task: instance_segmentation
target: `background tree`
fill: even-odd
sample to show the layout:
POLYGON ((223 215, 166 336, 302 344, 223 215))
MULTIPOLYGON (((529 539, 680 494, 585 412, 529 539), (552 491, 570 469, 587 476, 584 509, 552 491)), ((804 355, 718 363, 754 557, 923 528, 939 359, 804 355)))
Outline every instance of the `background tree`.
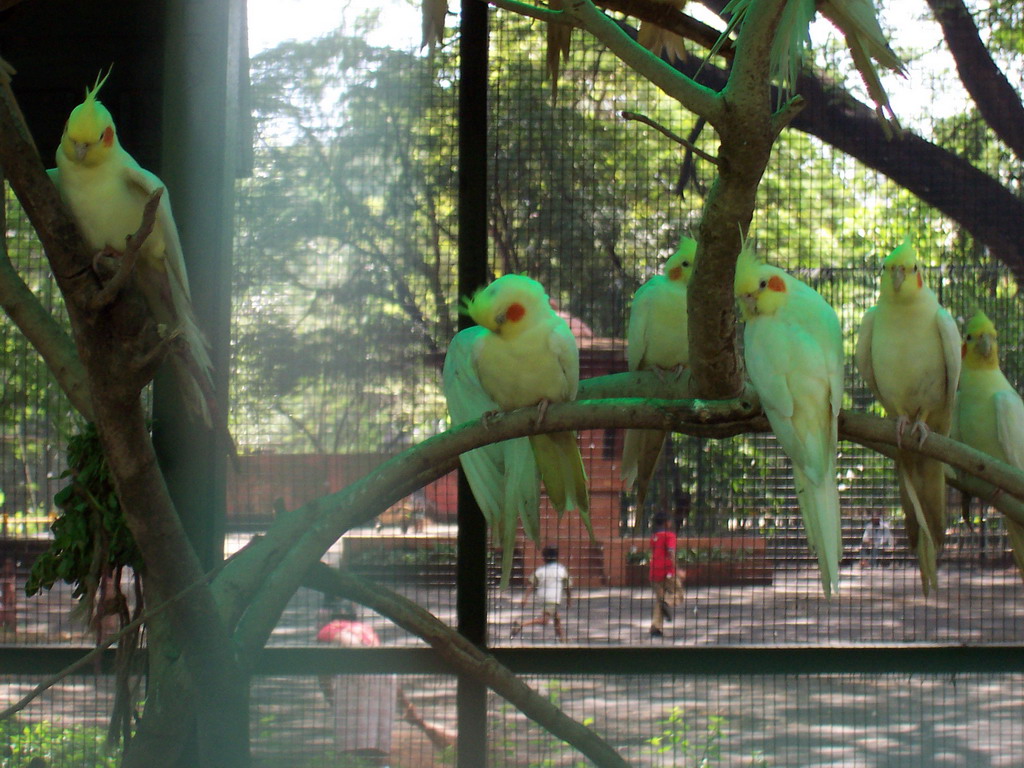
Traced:
MULTIPOLYGON (((426 637, 461 671, 478 675, 590 755, 605 755, 604 746, 555 713, 543 713, 517 683, 492 673, 473 650, 409 606, 341 574, 316 571, 320 557, 342 533, 454 466, 459 451, 536 428, 527 412, 504 417, 488 431, 474 424, 421 443, 359 483, 299 510, 280 514, 267 534, 213 574, 203 574, 162 486, 145 426, 139 395, 153 370, 135 365, 133 343, 152 348, 157 340, 136 335, 145 324, 138 295, 131 289, 107 304, 91 270, 91 255, 84 250, 6 96, 0 110, 0 161, 44 244, 66 301, 80 359, 78 367, 49 366, 69 396, 88 383, 91 406, 129 525, 137 538, 164 619, 149 646, 166 663, 152 683, 143 722, 124 764, 153 766, 180 763, 179 746, 199 722, 198 764, 247 765, 247 679, 289 597, 314 573, 426 637)), ((334 429, 337 418, 370 419, 363 409, 396 402, 404 364, 441 350, 451 329, 451 275, 432 269, 421 255, 447 247, 453 201, 431 197, 434 185, 449 184, 451 148, 443 128, 430 128, 430 97, 409 106, 375 102, 357 88, 341 114, 325 111, 323 126, 296 121, 284 130, 297 138, 280 146, 282 164, 306 183, 286 207, 265 209, 260 215, 279 215, 280 233, 241 232, 256 244, 267 262, 244 264, 239 283, 257 321, 239 328, 241 358, 255 402, 313 392, 320 399, 299 418, 310 445, 319 449, 386 444, 387 428, 347 444, 334 429), (380 376, 376 393, 303 374, 300 364, 341 369, 339 345, 351 340, 367 313, 401 342, 391 358, 349 358, 380 376), (350 267, 326 278, 310 268, 323 250, 344 252, 350 267), (415 116, 427 120, 421 144, 395 134, 415 116), (322 201, 332 200, 364 221, 340 223, 322 201), (289 227, 294 215, 315 226, 312 242, 289 227), (367 194, 360 183, 370 175, 385 180, 385 194, 367 194), (354 112, 363 103, 375 134, 357 127, 354 112), (353 311, 327 323, 315 316, 324 307, 353 311), (326 179, 307 175, 313 166, 331 169, 326 179), (257 276, 275 287, 263 290, 257 276), (400 231, 411 217, 417 226, 400 231)), ((736 394, 741 384, 732 341, 731 259, 758 203, 758 194, 773 195, 770 183, 758 192, 785 121, 810 126, 881 167, 951 215, 1001 258, 1013 259, 1004 228, 959 210, 953 196, 937 193, 937 170, 955 168, 993 212, 1013 210, 1014 190, 1021 178, 975 169, 953 153, 913 136, 900 139, 922 163, 910 173, 887 162, 882 132, 871 109, 836 89, 824 100, 824 79, 797 81, 809 105, 797 116, 794 105, 774 115, 769 97, 768 48, 783 2, 758 2, 731 69, 707 69, 708 83, 733 78, 748 114, 730 116, 713 90, 698 88, 646 54, 640 56, 620 26, 585 2, 573 5, 577 20, 651 81, 683 92, 683 102, 707 114, 721 139, 720 166, 711 176, 699 228, 706 267, 698 287, 709 320, 698 327, 696 392, 716 396, 736 394), (854 137, 832 135, 839 120, 854 137)), ((583 192, 608 214, 606 221, 570 221, 554 235, 530 229, 535 216, 559 218, 550 200, 530 200, 528 184, 510 190, 492 206, 509 216, 492 222, 503 265, 540 271, 566 248, 596 259, 579 271, 582 293, 600 291, 601 260, 621 252, 616 214, 628 205, 662 223, 666 217, 640 195, 632 199, 617 182, 610 193, 598 181, 618 182, 611 160, 583 192)), ((552 407, 546 428, 665 426, 714 438, 766 427, 743 399, 693 407, 693 402, 605 403, 552 407)), ((303 82, 317 106, 332 95, 328 75, 346 55, 361 56, 377 64, 368 83, 387 80, 411 60, 340 39, 335 50, 296 47, 295 82, 303 82)), ((585 386, 587 395, 636 394, 679 396, 638 375, 585 386)), ((610 113, 591 87, 572 111, 544 109, 559 125, 610 113)), ((843 433, 876 444, 893 440, 891 425, 846 415, 843 433)), ((971 454, 931 437, 924 448, 967 467, 971 454)), ((1022 494, 1020 478, 1010 474, 989 476, 1016 495, 1022 494)), ((437 82, 423 91, 450 86, 451 69, 441 64, 437 82)), ((526 95, 542 114, 542 89, 528 88, 526 95)), ((672 242, 673 235, 653 227, 658 248, 672 242)), ((595 327, 613 329, 615 319, 594 313, 595 327)), ((624 292, 642 276, 620 272, 624 292)), ((561 189, 545 167, 552 199, 561 189)), ((619 72, 610 56, 601 56, 601 66, 619 72)), ((821 245, 808 231, 796 242, 821 245)), ((404 414, 375 422, 402 425, 404 414)), ((277 107, 287 116, 292 104, 282 100, 277 107)), ((512 152, 496 162, 514 163, 512 152)), ((662 183, 675 176, 662 170, 662 183)))

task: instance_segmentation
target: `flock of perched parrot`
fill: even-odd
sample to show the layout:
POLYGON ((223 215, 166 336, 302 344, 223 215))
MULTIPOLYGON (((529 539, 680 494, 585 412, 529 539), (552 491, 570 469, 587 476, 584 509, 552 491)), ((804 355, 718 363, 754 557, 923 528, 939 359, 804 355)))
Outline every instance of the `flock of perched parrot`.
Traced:
MULTIPOLYGON (((937 585, 936 558, 942 548, 946 525, 945 478, 943 463, 902 447, 905 440, 924 440, 930 432, 948 434, 1019 469, 1024 469, 1024 402, 1000 371, 995 327, 982 312, 970 319, 963 343, 954 321, 927 286, 909 237, 885 259, 877 302, 863 317, 856 352, 856 367, 896 425, 899 442, 896 469, 909 543, 917 558, 925 592, 937 585)), ((796 492, 808 540, 818 560, 824 593, 830 596, 837 588, 842 551, 839 496, 836 482, 837 422, 843 396, 843 335, 835 311, 815 290, 781 269, 759 262, 745 242, 736 265, 735 292, 744 329, 744 358, 748 375, 777 439, 793 465, 796 492)), ((443 365, 443 387, 453 422, 457 424, 500 410, 537 406, 539 424, 549 403, 574 400, 579 382, 579 353, 568 324, 554 311, 542 285, 526 276, 510 274, 499 278, 464 302, 463 310, 477 325, 455 335, 443 365)), ((118 255, 141 222, 144 205, 163 184, 122 149, 110 113, 96 97, 106 78, 98 78, 68 118, 50 175, 90 248, 118 255)), ((470 451, 461 457, 471 489, 503 549, 503 581, 507 582, 519 520, 530 538, 539 538, 539 476, 556 511, 577 510, 589 529, 589 487, 575 432, 561 432, 511 440, 470 451)), ((183 254, 166 193, 159 202, 154 229, 142 245, 136 278, 163 338, 182 338, 170 358, 190 408, 209 425, 213 390, 208 345, 194 318, 183 254)), ((689 363, 687 289, 698 244, 685 237, 662 271, 636 290, 627 332, 629 369, 679 377, 689 363)), ((620 469, 626 485, 636 486, 640 509, 666 436, 657 430, 628 430, 620 469)), ((1024 528, 1008 519, 1009 536, 1018 566, 1024 573, 1024 528)))
MULTIPOLYGON (((994 326, 981 311, 968 323, 963 344, 955 322, 926 284, 909 236, 884 260, 878 302, 864 314, 856 351, 857 368, 898 429, 896 468, 910 546, 917 558, 925 593, 937 585, 936 558, 942 548, 946 525, 944 464, 907 448, 908 441, 923 441, 931 432, 949 435, 1024 470, 1024 403, 999 369, 994 326)), ((745 242, 736 265, 735 294, 744 327, 744 363, 776 438, 793 465, 796 494, 810 547, 817 557, 824 595, 837 592, 842 551, 840 503, 836 477, 838 418, 843 398, 843 342, 841 325, 833 308, 812 288, 781 269, 758 261, 745 242)), ((574 400, 579 378, 578 350, 567 324, 553 309, 540 283, 522 275, 505 275, 467 299, 464 310, 478 325, 459 332, 453 339, 444 365, 443 384, 453 423, 460 423, 502 409, 538 406, 538 425, 549 403, 574 400)), ((538 471, 553 506, 559 513, 576 508, 589 526, 586 478, 574 433, 562 433, 497 443, 463 454, 462 462, 475 497, 499 539, 504 554, 503 573, 506 581, 519 517, 528 536, 538 537, 538 471)), ((694 263, 697 243, 686 237, 660 273, 636 290, 627 332, 629 368, 678 377, 688 364, 687 285, 694 263)), ((636 485, 640 510, 665 439, 662 431, 628 430, 620 469, 626 485, 636 485)), ((1007 520, 1017 565, 1024 571, 1024 528, 1007 520)))

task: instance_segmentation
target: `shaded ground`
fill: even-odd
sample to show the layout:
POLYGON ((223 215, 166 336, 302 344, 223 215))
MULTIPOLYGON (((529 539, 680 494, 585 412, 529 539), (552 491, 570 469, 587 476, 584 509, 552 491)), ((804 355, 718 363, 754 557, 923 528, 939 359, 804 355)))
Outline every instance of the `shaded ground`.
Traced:
MULTIPOLYGON (((1024 766, 1024 674, 940 676, 918 675, 737 676, 733 677, 635 676, 541 678, 530 681, 580 719, 590 719, 636 766, 691 766, 718 750, 717 766, 862 766, 866 768, 917 766, 1024 766)), ((596 589, 582 592, 565 615, 570 643, 591 646, 690 646, 799 643, 833 645, 894 642, 963 643, 1021 643, 1024 639, 1024 595, 1019 578, 1010 570, 942 569, 940 590, 926 598, 921 593, 916 569, 903 567, 866 569, 844 568, 840 594, 830 602, 823 599, 813 571, 778 571, 772 586, 691 589, 662 639, 648 636, 650 600, 646 589, 596 589)), ((257 678, 253 688, 253 733, 259 765, 292 768, 346 765, 332 756, 333 732, 329 711, 315 677, 257 678)), ((579 760, 503 702, 491 697, 493 766, 573 766, 579 760)), ((85 676, 68 679, 27 710, 26 718, 104 725, 110 679, 85 676)), ((455 728, 455 680, 447 676, 405 676, 400 682, 424 718, 451 731, 455 728)), ((49 638, 55 643, 84 640, 67 615, 68 596, 57 593, 24 614, 18 640, 49 638)), ((492 644, 553 645, 551 628, 530 628, 513 642, 507 638, 512 621, 524 615, 519 592, 492 592, 490 600, 492 644)), ((398 720, 391 768, 429 768, 453 763, 431 747, 420 729, 398 720)), ((273 645, 312 645, 320 600, 302 591, 289 607, 274 638, 273 645)), ((450 623, 454 617, 453 590, 406 585, 402 590, 450 623)), ((368 616, 387 645, 411 645, 419 642, 378 617, 368 616)), ((3 702, 8 704, 38 680, 7 677, 0 685, 3 702)))

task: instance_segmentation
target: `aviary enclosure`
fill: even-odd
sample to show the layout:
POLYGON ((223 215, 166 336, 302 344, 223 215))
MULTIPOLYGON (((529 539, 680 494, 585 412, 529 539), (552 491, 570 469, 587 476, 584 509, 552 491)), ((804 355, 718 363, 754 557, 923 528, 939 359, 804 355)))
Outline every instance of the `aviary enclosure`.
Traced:
MULTIPOLYGON (((118 514, 117 496, 70 504, 66 486, 89 484, 68 445, 88 421, 24 333, 14 273, 64 329, 72 323, 35 229, 34 199, 5 122, 6 228, 1 461, 3 673, 2 766, 198 765, 319 766, 1013 766, 1023 762, 1024 590, 1001 509, 1020 516, 1020 476, 1004 475, 1002 495, 951 469, 937 585, 926 591, 907 537, 892 457, 894 428, 880 405, 853 363, 860 323, 878 296, 883 261, 908 235, 919 254, 922 277, 961 329, 981 309, 998 329, 1000 366, 1013 386, 1024 385, 1020 283, 1024 270, 1023 14, 1015 2, 879 2, 878 18, 904 73, 879 68, 892 111, 878 108, 831 17, 857 2, 821 3, 796 79, 767 91, 767 47, 758 69, 730 44, 707 56, 728 15, 722 2, 552 2, 531 17, 519 3, 466 1, 421 33, 420 8, 400 1, 327 9, 320 3, 273 4, 205 3, 194 19, 182 21, 183 2, 128 10, 115 23, 128 34, 97 44, 87 11, 72 11, 48 41, 61 51, 51 72, 28 42, 41 0, 0 4, 0 52, 16 69, 4 114, 17 98, 47 168, 66 117, 98 72, 116 63, 103 93, 125 147, 167 181, 185 247, 197 313, 209 336, 237 461, 228 460, 208 430, 183 418, 172 379, 144 390, 145 416, 202 580, 167 580, 143 543, 119 561, 112 540, 88 530, 90 559, 31 567, 54 540, 71 542, 95 515, 118 514), (450 429, 441 378, 447 346, 460 327, 459 297, 509 272, 539 280, 578 344, 583 406, 551 406, 548 423, 576 428, 589 483, 592 537, 574 511, 559 515, 543 499, 536 540, 518 530, 508 588, 499 584, 502 553, 455 469, 457 449, 533 431, 536 414, 520 413, 460 432, 462 443, 424 443, 450 429), (842 328, 845 390, 836 468, 843 543, 836 594, 826 598, 801 520, 791 465, 758 409, 731 362, 732 314, 719 301, 742 233, 759 257, 808 283, 834 307, 842 328), (692 375, 628 374, 626 341, 632 296, 689 235, 714 265, 691 280, 690 300, 719 315, 689 318, 692 375), (749 67, 755 114, 779 110, 778 135, 745 140, 721 114, 699 117, 672 94, 673 69, 701 85, 696 104, 723 89, 734 68, 749 67), (677 533, 681 595, 661 636, 650 633, 653 597, 647 578, 652 517, 660 511, 677 533), (674 422, 642 509, 620 476, 624 425, 674 422), (545 606, 523 595, 551 546, 571 577, 571 603, 559 606, 564 640, 535 618, 545 606), (753 175, 748 213, 723 210, 721 182, 759 141, 766 167, 753 175), (356 711, 373 709, 385 697, 383 754, 346 752, 356 711), (190 644, 167 625, 194 620, 205 589, 219 610, 224 637, 190 644), (372 648, 342 647, 322 631, 341 604, 376 638, 372 648), (632 40, 655 22, 679 34, 686 54, 657 62, 632 40), (159 690, 180 694, 174 729, 157 739, 159 690), (869 555, 862 540, 873 516, 886 521, 892 541, 869 555), (231 672, 223 701, 194 681, 231 672), (100 643, 107 649, 65 675, 60 672, 100 643), (288 16, 317 16, 297 40, 288 16), (146 609, 144 634, 124 632, 146 609), (217 712, 247 707, 243 724, 217 712)), ((770 10, 800 3, 750 2, 752 18, 774 25, 770 10)), ((126 511, 128 529, 138 531, 145 514, 126 511)))

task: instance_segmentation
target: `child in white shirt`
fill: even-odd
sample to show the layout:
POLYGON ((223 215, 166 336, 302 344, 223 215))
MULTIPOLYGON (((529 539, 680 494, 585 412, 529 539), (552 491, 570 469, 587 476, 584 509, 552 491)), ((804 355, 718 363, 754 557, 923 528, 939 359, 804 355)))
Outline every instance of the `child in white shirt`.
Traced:
POLYGON ((544 548, 542 554, 545 563, 534 572, 521 604, 526 606, 531 596, 536 595, 542 606, 540 614, 525 622, 514 621, 511 636, 515 637, 526 627, 536 625, 546 625, 550 618, 553 624, 556 638, 561 641, 565 640, 559 609, 564 595, 567 609, 571 606, 571 579, 565 566, 558 562, 558 548, 550 546, 544 548))

